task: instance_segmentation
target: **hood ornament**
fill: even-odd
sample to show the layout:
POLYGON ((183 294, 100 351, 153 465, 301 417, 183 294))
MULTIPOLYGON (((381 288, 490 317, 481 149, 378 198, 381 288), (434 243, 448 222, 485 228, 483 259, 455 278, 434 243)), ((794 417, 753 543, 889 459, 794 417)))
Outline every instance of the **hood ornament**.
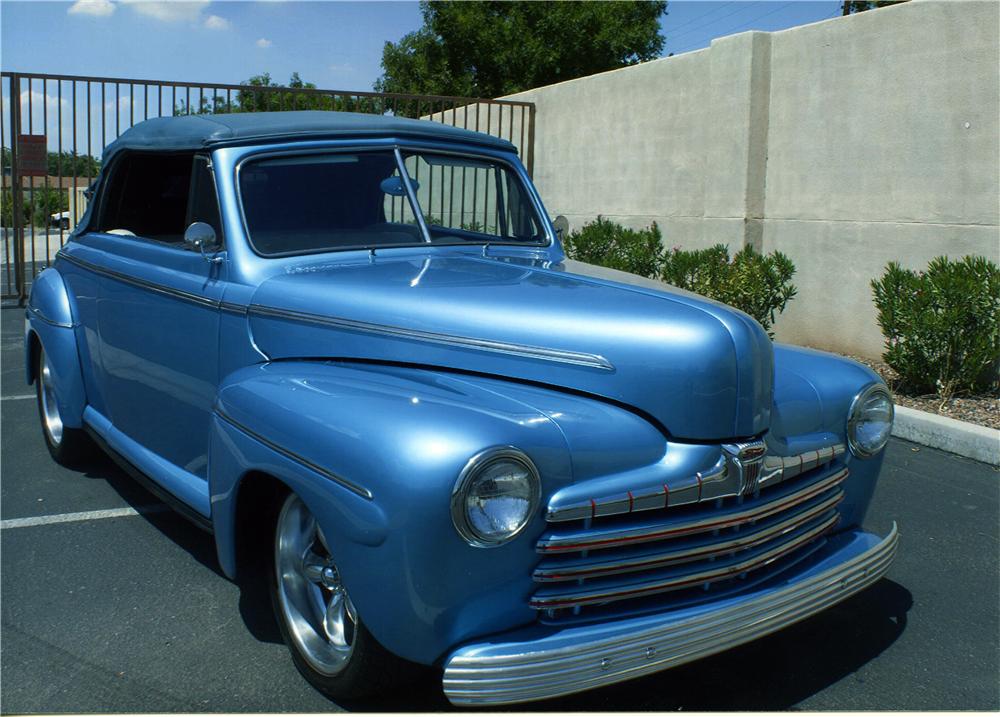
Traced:
POLYGON ((762 439, 754 441, 732 444, 723 444, 723 449, 729 469, 738 478, 739 494, 743 496, 752 496, 757 490, 763 462, 767 449, 766 445, 762 439))

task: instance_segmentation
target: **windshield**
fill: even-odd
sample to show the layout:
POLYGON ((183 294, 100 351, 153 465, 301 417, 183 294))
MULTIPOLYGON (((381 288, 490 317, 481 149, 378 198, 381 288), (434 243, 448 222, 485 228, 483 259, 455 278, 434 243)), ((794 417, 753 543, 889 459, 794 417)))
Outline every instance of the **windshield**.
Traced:
POLYGON ((499 243, 542 244, 547 238, 520 177, 505 164, 492 159, 405 151, 399 155, 408 176, 404 179, 394 151, 369 152, 286 155, 249 161, 239 169, 239 189, 250 241, 257 252, 268 256, 419 244, 428 241, 416 216, 420 215, 433 244, 499 243))

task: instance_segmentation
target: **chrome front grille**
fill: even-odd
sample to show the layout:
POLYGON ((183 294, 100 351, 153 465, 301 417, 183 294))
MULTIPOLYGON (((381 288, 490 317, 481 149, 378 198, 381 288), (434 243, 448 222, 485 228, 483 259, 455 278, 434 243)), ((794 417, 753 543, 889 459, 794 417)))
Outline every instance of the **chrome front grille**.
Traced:
POLYGON ((709 599, 709 592, 729 592, 779 570, 818 543, 840 521, 837 507, 844 497, 843 485, 849 471, 838 459, 846 452, 840 445, 787 458, 772 457, 744 481, 736 495, 673 506, 666 495, 660 509, 636 508, 608 515, 595 500, 589 517, 569 519, 552 510, 549 514, 550 528, 538 541, 536 551, 543 556, 532 576, 538 585, 529 603, 551 620, 609 605, 626 612, 631 605, 648 607, 651 599, 660 601, 709 599), (755 488, 745 494, 747 483, 755 488))

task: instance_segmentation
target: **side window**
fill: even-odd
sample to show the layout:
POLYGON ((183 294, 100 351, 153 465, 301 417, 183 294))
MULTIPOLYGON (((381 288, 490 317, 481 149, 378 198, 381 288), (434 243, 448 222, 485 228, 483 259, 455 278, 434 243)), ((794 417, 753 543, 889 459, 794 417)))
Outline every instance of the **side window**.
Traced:
POLYGON ((191 190, 193 154, 154 154, 130 153, 117 159, 100 202, 100 214, 97 231, 136 235, 169 243, 182 244, 188 213, 188 206, 191 190))
POLYGON ((185 224, 185 228, 193 222, 198 221, 208 223, 215 231, 216 236, 222 243, 222 237, 220 212, 213 175, 208 158, 203 156, 195 156, 191 176, 190 196, 188 204, 188 216, 185 224))

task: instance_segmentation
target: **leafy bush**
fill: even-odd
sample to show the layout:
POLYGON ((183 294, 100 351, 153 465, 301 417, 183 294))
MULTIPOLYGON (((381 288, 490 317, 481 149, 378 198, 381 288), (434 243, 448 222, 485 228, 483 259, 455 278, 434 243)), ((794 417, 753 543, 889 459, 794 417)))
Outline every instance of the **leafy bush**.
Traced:
POLYGON ((796 268, 787 256, 777 251, 766 255, 758 253, 749 245, 730 258, 728 247, 720 244, 704 250, 684 251, 676 248, 666 255, 661 275, 663 280, 678 287, 709 297, 742 310, 758 321, 769 333, 777 314, 781 313, 797 291, 791 281, 796 268))
POLYGON ((33 219, 35 226, 42 227, 48 226, 51 219, 51 215, 57 213, 68 210, 69 206, 68 197, 68 192, 55 187, 41 187, 33 190, 34 210, 33 219))
POLYGON ((662 244, 662 236, 656 223, 643 230, 633 230, 599 216, 596 220, 563 238, 563 245, 569 257, 586 263, 595 264, 651 278, 659 277, 665 254, 662 244))
MULTIPOLYGON (((9 188, 4 188, 0 197, 0 226, 7 228, 13 227, 13 222, 14 214, 13 209, 12 190, 9 188)), ((22 201, 21 221, 25 223, 30 215, 30 203, 26 201, 22 201)))
POLYGON ((945 399, 961 392, 971 392, 995 386, 997 382, 997 364, 1000 359, 1000 268, 983 257, 968 256, 956 261, 941 256, 932 260, 924 273, 901 268, 896 262, 890 262, 881 278, 871 282, 879 325, 885 337, 884 361, 897 371, 907 390, 924 393, 936 393, 945 399))

